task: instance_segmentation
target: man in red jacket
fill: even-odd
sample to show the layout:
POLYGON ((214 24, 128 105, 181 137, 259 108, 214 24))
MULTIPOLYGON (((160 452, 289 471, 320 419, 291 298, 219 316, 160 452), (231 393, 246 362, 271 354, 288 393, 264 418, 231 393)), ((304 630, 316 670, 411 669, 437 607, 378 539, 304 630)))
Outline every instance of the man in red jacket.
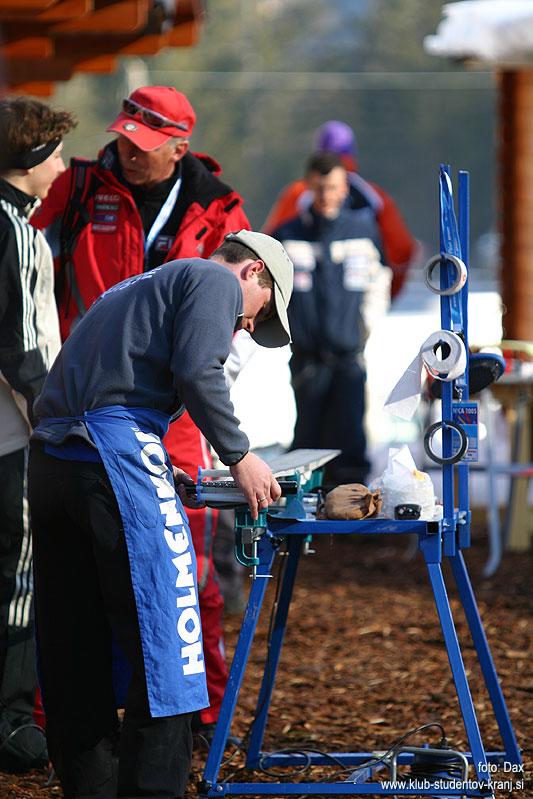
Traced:
MULTIPOLYGON (((315 132, 315 150, 326 151, 338 154, 349 174, 350 189, 349 206, 355 209, 369 208, 376 220, 381 236, 385 264, 392 269, 391 297, 394 298, 400 291, 405 281, 410 263, 415 259, 418 249, 417 243, 408 230, 397 206, 393 199, 383 188, 362 178, 358 173, 356 137, 351 127, 340 121, 332 120, 325 123, 315 132)), ((307 177, 291 183, 282 190, 271 210, 263 228, 264 232, 270 234, 277 228, 295 217, 312 203, 312 190, 307 177)))
MULTIPOLYGON (((46 200, 32 221, 40 228, 48 228, 50 241, 60 242, 56 264, 56 295, 58 299, 61 330, 63 340, 95 300, 109 287, 131 276, 151 270, 165 262, 180 258, 207 257, 220 245, 227 233, 250 227, 239 195, 219 179, 220 166, 208 156, 190 153, 188 142, 197 117, 186 96, 172 87, 154 86, 137 89, 123 102, 121 112, 108 130, 118 134, 118 138, 104 147, 95 161, 73 160, 69 169, 54 183, 46 200)), ((211 509, 190 511, 189 520, 197 557, 204 650, 210 707, 201 712, 202 727, 207 730, 217 720, 227 678, 227 669, 224 658, 221 620, 223 603, 215 576, 212 558, 212 537, 216 520, 211 509)), ((196 474, 198 467, 210 465, 206 442, 186 412, 170 429, 164 443, 174 464, 190 474, 196 474)))

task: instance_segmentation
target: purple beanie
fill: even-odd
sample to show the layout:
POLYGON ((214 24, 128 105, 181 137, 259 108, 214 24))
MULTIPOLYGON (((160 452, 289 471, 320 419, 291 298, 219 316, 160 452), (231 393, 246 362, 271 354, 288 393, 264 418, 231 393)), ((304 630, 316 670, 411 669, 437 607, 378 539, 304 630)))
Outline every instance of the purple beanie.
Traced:
POLYGON ((334 152, 340 155, 346 155, 357 156, 357 143, 355 134, 351 127, 342 121, 331 120, 319 127, 315 134, 315 146, 317 150, 334 152))

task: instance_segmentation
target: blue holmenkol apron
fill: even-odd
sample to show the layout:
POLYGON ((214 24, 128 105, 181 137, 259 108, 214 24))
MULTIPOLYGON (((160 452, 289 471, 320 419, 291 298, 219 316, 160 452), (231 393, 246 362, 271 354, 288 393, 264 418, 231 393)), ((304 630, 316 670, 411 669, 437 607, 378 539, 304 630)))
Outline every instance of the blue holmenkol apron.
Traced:
MULTIPOLYGON (((114 492, 123 522, 140 631, 151 715, 155 717, 192 712, 208 706, 198 597, 196 559, 187 518, 174 486, 171 463, 161 441, 168 428, 170 416, 151 409, 112 406, 85 412, 77 418, 85 423, 100 454, 114 492)), ((46 419, 47 428, 56 420, 46 419)))

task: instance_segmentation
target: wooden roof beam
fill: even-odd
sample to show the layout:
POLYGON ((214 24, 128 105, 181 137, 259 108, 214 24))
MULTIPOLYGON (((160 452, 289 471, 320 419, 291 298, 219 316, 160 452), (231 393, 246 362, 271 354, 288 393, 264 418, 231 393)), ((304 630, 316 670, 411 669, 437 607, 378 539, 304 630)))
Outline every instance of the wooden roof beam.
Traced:
POLYGON ((150 0, 120 0, 102 8, 95 8, 93 12, 78 20, 71 20, 54 25, 51 30, 57 34, 81 33, 85 34, 106 35, 114 33, 125 33, 139 30, 147 25, 150 7, 150 0))
POLYGON ((112 35, 102 38, 91 36, 61 36, 54 39, 55 51, 58 57, 76 58, 81 56, 89 58, 98 56, 104 53, 119 55, 141 54, 150 56, 169 44, 170 33, 159 35, 151 34, 142 36, 136 33, 125 35, 112 35))
POLYGON ((4 9, 0 4, 0 19, 2 22, 17 21, 25 21, 30 23, 49 24, 51 23, 77 19, 86 15, 93 11, 94 7, 94 0, 60 0, 51 6, 37 13, 33 10, 18 6, 11 9, 4 9))
POLYGON ((178 14, 189 18, 202 19, 205 15, 205 4, 200 0, 176 0, 176 8, 178 14))
POLYGON ((139 37, 133 40, 129 43, 117 48, 117 54, 122 55, 143 55, 147 56, 156 54, 169 45, 170 41, 170 31, 163 34, 150 34, 139 37))
POLYGON ((58 0, 0 0, 0 12, 13 10, 18 11, 22 10, 35 13, 46 9, 55 4, 58 0))
POLYGON ((26 20, 18 19, 2 23, 2 14, 0 10, 0 20, 1 30, 4 41, 9 41, 22 38, 44 36, 49 36, 53 38, 68 38, 75 42, 83 38, 92 39, 99 42, 101 48, 107 45, 107 40, 111 41, 116 36, 130 36, 141 35, 147 28, 149 0, 121 0, 113 6, 101 11, 90 11, 83 17, 56 23, 52 21, 40 21, 36 16, 30 17, 26 20), (104 11, 108 12, 105 17, 104 11))
POLYGON ((76 72, 106 73, 115 70, 117 55, 152 55, 165 47, 190 45, 196 41, 204 14, 204 0, 170 0, 164 7, 164 12, 150 0, 0 0, 0 29, 2 36, 0 55, 5 61, 5 81, 13 92, 46 96, 52 94, 54 82, 67 80, 76 72), (178 9, 174 16, 172 1, 178 9))
POLYGON ((198 40, 201 28, 200 22, 195 20, 191 20, 186 22, 182 22, 174 27, 170 32, 169 41, 169 47, 186 47, 195 44, 198 40))
POLYGON ((73 70, 73 62, 65 59, 50 58, 36 61, 31 61, 27 59, 11 59, 6 65, 6 79, 10 86, 23 83, 41 81, 47 82, 68 80, 72 76, 73 70))
POLYGON ((32 62, 25 59, 11 60, 8 65, 8 72, 7 76, 10 86, 16 86, 17 84, 55 81, 68 79, 76 72, 85 72, 100 74, 112 72, 116 67, 116 60, 114 56, 106 54, 87 59, 81 58, 53 58, 32 62))
POLYGON ((49 37, 43 36, 38 36, 34 37, 23 37, 10 40, 5 40, 0 46, 0 57, 7 59, 17 58, 24 59, 37 59, 48 58, 54 54, 54 46, 53 42, 49 37))
POLYGON ((115 71, 117 65, 117 61, 115 57, 107 54, 103 54, 92 58, 77 60, 74 64, 74 71, 79 72, 97 74, 107 74, 115 71))
POLYGON ((53 94, 55 86, 55 82, 37 81, 31 82, 23 82, 10 85, 10 93, 17 95, 19 94, 24 95, 29 95, 41 97, 49 97, 53 94))

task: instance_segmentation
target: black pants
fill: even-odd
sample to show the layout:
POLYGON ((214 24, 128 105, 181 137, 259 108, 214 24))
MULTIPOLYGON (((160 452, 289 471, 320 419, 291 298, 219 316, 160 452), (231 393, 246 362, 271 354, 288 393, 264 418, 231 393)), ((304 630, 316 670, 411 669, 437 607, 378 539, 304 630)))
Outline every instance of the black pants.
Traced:
POLYGON ((124 533, 116 500, 102 464, 62 461, 45 454, 40 443, 31 447, 29 474, 29 495, 33 529, 36 614, 39 660, 50 757, 62 784, 65 799, 125 797, 171 799, 183 796, 189 773, 192 744, 189 714, 152 719, 150 715, 140 637, 124 533), (118 746, 118 769, 115 754, 118 724, 112 680, 112 636, 120 645, 133 669, 118 746))
MULTIPOLYGON (((0 457, 0 718, 1 734, 8 734, 20 724, 32 722, 37 682, 35 663, 35 649, 33 605, 32 554, 26 492, 27 450, 20 449, 0 457)), ((0 767, 3 767, 3 749, 0 753, 0 767)))
POLYGON ((366 437, 364 427, 366 373, 360 356, 350 354, 341 357, 330 354, 322 356, 295 352, 290 362, 297 409, 297 419, 292 448, 317 448, 340 449, 342 454, 327 466, 326 481, 334 483, 364 482, 369 466, 366 456, 366 437))

